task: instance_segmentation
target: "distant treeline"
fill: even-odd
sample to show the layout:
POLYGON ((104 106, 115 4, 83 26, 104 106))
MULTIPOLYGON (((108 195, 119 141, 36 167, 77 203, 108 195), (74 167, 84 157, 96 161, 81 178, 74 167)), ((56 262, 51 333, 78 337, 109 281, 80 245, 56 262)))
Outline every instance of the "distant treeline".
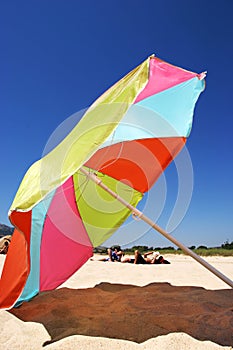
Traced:
POLYGON ((233 240, 231 243, 227 241, 225 243, 221 245, 221 248, 226 249, 233 249, 233 240))

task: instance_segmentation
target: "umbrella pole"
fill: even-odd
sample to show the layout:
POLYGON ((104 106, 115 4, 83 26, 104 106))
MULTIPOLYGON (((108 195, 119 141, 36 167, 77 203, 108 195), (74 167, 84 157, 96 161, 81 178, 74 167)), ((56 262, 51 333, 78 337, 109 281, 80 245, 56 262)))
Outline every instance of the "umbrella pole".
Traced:
POLYGON ((182 251, 190 256, 210 271, 227 284, 233 288, 233 281, 227 277, 198 255, 184 245, 173 237, 154 222, 140 211, 136 208, 126 201, 116 193, 106 186, 94 173, 88 172, 85 168, 81 167, 80 171, 99 186, 107 192, 113 197, 115 198, 125 206, 132 211, 132 213, 145 222, 181 249, 182 251))

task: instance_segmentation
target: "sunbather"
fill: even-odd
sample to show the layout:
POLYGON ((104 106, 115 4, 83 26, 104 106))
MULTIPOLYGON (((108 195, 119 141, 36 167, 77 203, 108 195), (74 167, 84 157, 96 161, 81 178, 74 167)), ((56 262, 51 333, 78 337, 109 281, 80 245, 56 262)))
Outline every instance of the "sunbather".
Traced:
POLYGON ((124 263, 144 264, 170 264, 170 262, 164 259, 162 255, 158 252, 151 251, 146 253, 142 256, 140 252, 137 250, 136 249, 134 256, 134 258, 128 258, 128 257, 121 259, 121 262, 124 263), (151 257, 148 257, 148 255, 151 255, 151 257))
POLYGON ((6 255, 8 251, 9 245, 9 243, 6 239, 6 242, 5 240, 3 246, 0 250, 0 254, 2 254, 6 255))
POLYGON ((122 258, 124 255, 123 251, 119 249, 115 248, 114 249, 110 248, 108 248, 108 257, 102 258, 97 260, 100 261, 107 261, 116 262, 120 262, 122 258))

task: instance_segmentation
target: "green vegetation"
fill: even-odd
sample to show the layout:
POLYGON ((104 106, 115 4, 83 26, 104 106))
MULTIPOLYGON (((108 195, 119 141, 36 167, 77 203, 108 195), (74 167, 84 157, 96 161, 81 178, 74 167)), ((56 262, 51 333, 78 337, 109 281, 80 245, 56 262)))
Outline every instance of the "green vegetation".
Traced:
MULTIPOLYGON (((224 256, 233 256, 233 247, 232 249, 219 247, 212 248, 208 248, 203 246, 197 247, 199 248, 189 247, 189 249, 190 249, 200 256, 217 256, 215 255, 224 256)), ((133 247, 128 249, 124 249, 124 251, 128 254, 134 254, 134 252, 137 248, 140 252, 144 253, 151 250, 156 250, 160 251, 161 254, 184 254, 182 250, 179 248, 176 249, 172 247, 162 247, 164 248, 158 247, 150 247, 150 248, 143 246, 136 246, 138 247, 133 247)))
POLYGON ((222 243, 221 248, 231 250, 233 250, 233 242, 230 243, 228 240, 223 244, 222 243))
POLYGON ((233 256, 233 249, 229 250, 230 249, 216 248, 198 249, 200 248, 194 250, 195 253, 201 256, 217 256, 215 255, 224 256, 233 256))

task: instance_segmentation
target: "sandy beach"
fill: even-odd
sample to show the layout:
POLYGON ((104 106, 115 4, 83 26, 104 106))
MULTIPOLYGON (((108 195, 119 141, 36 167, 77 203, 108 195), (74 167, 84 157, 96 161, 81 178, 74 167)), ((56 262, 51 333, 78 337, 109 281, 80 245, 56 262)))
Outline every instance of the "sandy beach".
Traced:
MULTIPOLYGON (((30 302, 10 311, 0 311, 0 334, 1 340, 0 349, 17 349, 35 350, 45 348, 49 350, 82 349, 167 349, 194 349, 232 349, 233 341, 233 290, 226 284, 191 258, 186 256, 167 255, 164 257, 170 261, 171 265, 139 265, 105 262, 97 261, 99 256, 94 256, 94 261, 90 260, 65 283, 56 290, 42 293, 36 297, 30 302)), ((205 259, 229 278, 233 279, 233 257, 210 257, 205 259)), ((0 272, 4 261, 4 256, 0 256, 0 272)))

